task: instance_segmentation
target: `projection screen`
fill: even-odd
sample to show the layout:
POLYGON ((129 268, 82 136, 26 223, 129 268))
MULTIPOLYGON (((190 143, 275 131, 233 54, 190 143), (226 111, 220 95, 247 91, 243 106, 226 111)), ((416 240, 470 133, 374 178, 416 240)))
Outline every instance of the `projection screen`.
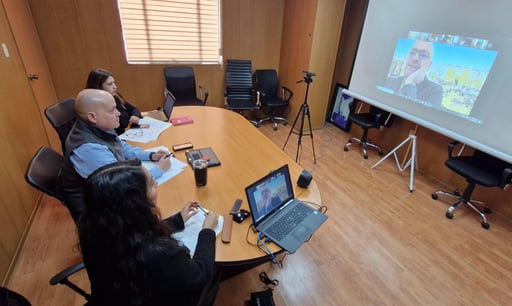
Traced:
POLYGON ((349 85, 346 93, 415 123, 512 163, 512 109, 512 100, 509 95, 512 85, 512 19, 509 15, 512 10, 512 1, 504 0, 439 0, 419 1, 397 0, 370 0, 349 85))

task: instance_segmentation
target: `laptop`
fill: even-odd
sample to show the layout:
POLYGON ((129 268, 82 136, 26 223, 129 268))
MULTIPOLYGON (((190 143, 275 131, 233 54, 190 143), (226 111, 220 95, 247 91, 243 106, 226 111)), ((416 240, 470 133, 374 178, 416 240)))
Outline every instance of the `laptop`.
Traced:
POLYGON ((162 109, 166 117, 167 121, 169 121, 171 117, 171 116, 175 101, 175 97, 169 92, 170 93, 166 94, 166 98, 164 102, 163 109, 162 109))
POLYGON ((258 232, 288 252, 293 253, 326 221, 328 217, 318 210, 295 198, 288 165, 286 164, 278 169, 271 172, 245 188, 245 190, 254 226, 258 232))
POLYGON ((175 99, 173 95, 171 94, 166 94, 166 97, 162 108, 158 108, 157 110, 148 111, 143 115, 149 117, 159 120, 163 121, 170 122, 170 118, 174 105, 175 99))

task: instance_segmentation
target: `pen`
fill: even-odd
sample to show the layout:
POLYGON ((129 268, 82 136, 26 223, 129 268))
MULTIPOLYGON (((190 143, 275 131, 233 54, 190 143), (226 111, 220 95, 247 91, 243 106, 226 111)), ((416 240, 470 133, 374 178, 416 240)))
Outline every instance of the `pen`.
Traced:
POLYGON ((209 214, 208 213, 206 210, 199 205, 197 206, 204 214, 205 215, 209 214))
POLYGON ((174 153, 171 152, 167 154, 166 153, 165 158, 174 157, 175 157, 174 153))

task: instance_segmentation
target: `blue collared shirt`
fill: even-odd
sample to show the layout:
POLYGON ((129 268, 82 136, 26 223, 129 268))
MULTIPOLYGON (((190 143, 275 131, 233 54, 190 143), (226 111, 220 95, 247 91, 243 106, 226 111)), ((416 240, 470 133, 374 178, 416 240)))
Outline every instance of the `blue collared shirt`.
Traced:
MULTIPOLYGON (((108 146, 96 143, 84 143, 72 151, 70 159, 76 171, 81 177, 86 178, 97 169, 105 165, 117 162, 117 160, 112 152, 108 147, 108 146)), ((140 148, 127 144, 124 140, 120 140, 123 147, 123 151, 126 159, 150 160, 150 152, 145 151, 140 148)), ((158 167, 154 167, 148 172, 155 178, 160 177, 164 172, 158 167)))

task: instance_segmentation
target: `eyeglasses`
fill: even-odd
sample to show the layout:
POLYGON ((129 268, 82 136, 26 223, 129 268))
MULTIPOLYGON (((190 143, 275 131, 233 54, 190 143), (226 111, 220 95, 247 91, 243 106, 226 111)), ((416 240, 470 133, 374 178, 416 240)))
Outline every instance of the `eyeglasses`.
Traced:
POLYGON ((126 132, 125 133, 126 137, 131 138, 142 137, 143 135, 143 129, 132 129, 126 132))
POLYGON ((414 48, 409 51, 409 56, 413 56, 411 57, 417 56, 421 60, 429 59, 430 57, 430 53, 426 50, 418 49, 414 48))

